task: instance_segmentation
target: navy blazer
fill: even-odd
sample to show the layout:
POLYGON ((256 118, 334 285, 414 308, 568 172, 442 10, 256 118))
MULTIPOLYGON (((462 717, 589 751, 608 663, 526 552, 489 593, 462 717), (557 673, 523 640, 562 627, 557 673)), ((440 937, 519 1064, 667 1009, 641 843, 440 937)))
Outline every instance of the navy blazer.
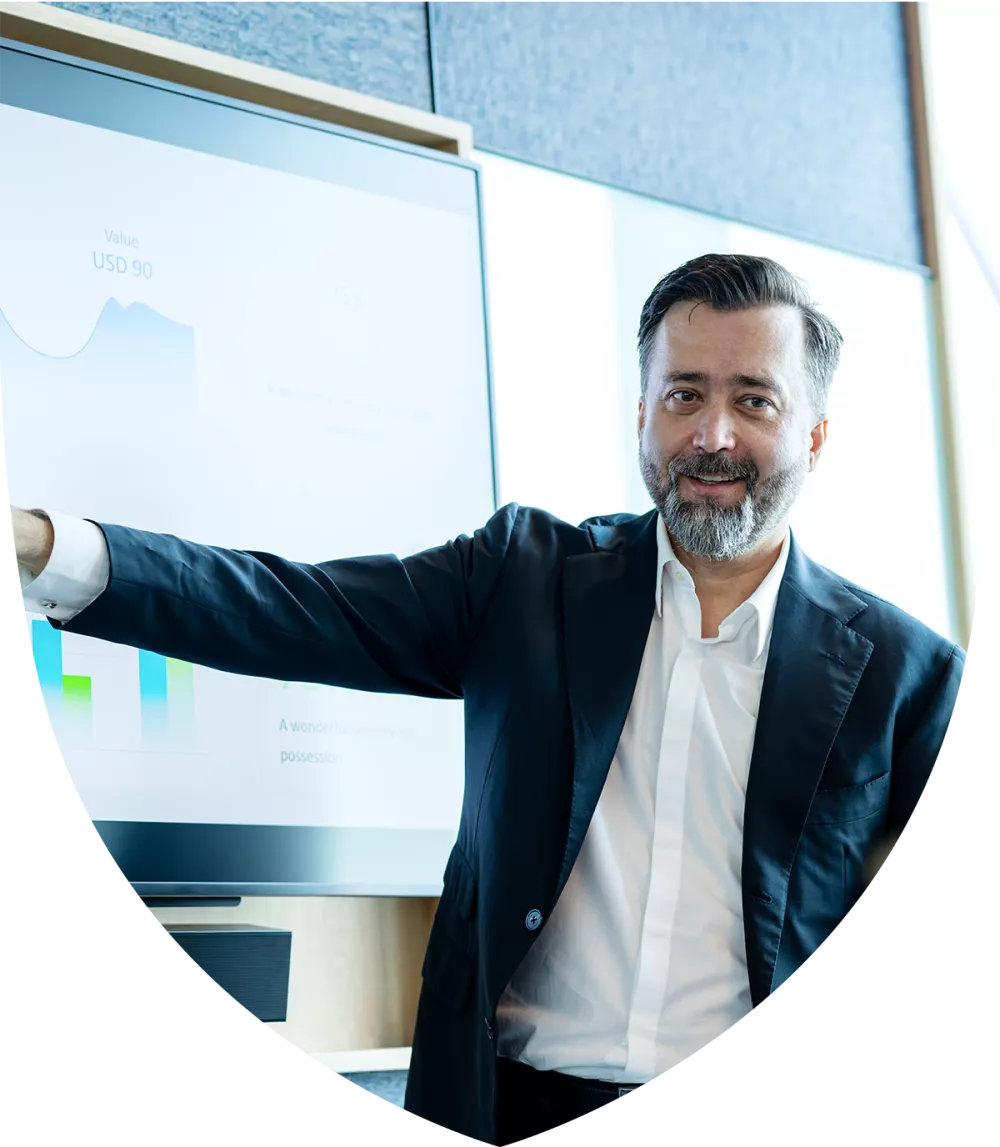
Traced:
MULTIPOLYGON (((461 821, 426 954, 406 1102, 408 1110, 487 1143, 495 1140, 495 1006, 508 981, 540 931, 525 923, 530 912, 548 918, 571 871, 600 794, 630 705, 652 616, 657 555, 655 513, 591 519, 577 528, 536 509, 507 505, 474 535, 404 559, 389 555, 303 565, 270 555, 196 545, 171 537, 102 524, 109 545, 111 576, 107 591, 64 628, 237 673, 465 701, 466 764, 461 821)), ((755 1006, 788 977, 832 931, 862 892, 870 850, 905 825, 931 771, 951 715, 964 662, 963 651, 892 605, 810 561, 792 539, 777 602, 752 754, 745 805, 742 875, 744 928, 751 997, 755 1006)))

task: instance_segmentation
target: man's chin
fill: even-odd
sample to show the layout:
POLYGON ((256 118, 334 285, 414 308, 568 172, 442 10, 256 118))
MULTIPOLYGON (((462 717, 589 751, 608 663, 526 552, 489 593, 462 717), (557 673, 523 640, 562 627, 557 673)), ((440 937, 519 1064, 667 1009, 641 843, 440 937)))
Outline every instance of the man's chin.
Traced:
POLYGON ((661 515, 668 532, 680 547, 693 556, 716 560, 727 560, 741 552, 747 540, 743 532, 720 528, 724 517, 727 524, 739 516, 739 506, 723 509, 712 503, 675 500, 661 515))
POLYGON ((672 517, 680 529, 685 523, 700 526, 740 517, 744 506, 743 500, 732 505, 721 505, 712 495, 691 499, 676 497, 668 507, 668 514, 664 514, 666 523, 670 529, 670 520, 672 517))

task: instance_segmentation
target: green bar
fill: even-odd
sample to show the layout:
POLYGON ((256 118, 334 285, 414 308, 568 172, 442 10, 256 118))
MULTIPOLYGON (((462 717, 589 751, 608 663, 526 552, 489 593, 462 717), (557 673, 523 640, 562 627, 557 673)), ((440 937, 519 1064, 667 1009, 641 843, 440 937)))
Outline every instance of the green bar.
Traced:
POLYGON ((72 742, 88 743, 92 735, 92 686, 90 676, 62 675, 62 717, 61 728, 72 742))
POLYGON ((167 657, 166 662, 166 680, 170 738, 178 748, 190 744, 194 736, 195 713, 194 698, 194 666, 189 662, 167 657))
POLYGON ((63 675, 62 680, 63 699, 69 706, 90 708, 92 696, 91 678, 86 676, 63 675))
POLYGON ((167 673, 168 695, 176 689, 178 693, 189 692, 193 689, 193 665, 188 662, 168 657, 166 659, 167 673))

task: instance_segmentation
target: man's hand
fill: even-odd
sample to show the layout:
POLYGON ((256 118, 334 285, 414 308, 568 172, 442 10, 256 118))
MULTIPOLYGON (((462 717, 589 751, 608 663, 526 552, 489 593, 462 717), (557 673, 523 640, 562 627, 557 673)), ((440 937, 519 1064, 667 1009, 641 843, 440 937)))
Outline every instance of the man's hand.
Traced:
POLYGON ((17 562, 36 577, 41 573, 47 563, 53 547, 54 533, 52 523, 48 520, 24 510, 11 506, 11 514, 17 562))

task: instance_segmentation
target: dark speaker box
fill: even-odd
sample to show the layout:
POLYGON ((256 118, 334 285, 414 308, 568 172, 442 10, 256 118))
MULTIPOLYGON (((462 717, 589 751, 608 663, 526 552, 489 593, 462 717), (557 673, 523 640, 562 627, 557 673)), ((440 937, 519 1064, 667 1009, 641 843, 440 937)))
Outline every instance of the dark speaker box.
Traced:
POLYGON ((286 1021, 292 932, 253 925, 225 924, 165 924, 164 928, 196 963, 221 987, 260 1020, 269 1022, 286 1021))

